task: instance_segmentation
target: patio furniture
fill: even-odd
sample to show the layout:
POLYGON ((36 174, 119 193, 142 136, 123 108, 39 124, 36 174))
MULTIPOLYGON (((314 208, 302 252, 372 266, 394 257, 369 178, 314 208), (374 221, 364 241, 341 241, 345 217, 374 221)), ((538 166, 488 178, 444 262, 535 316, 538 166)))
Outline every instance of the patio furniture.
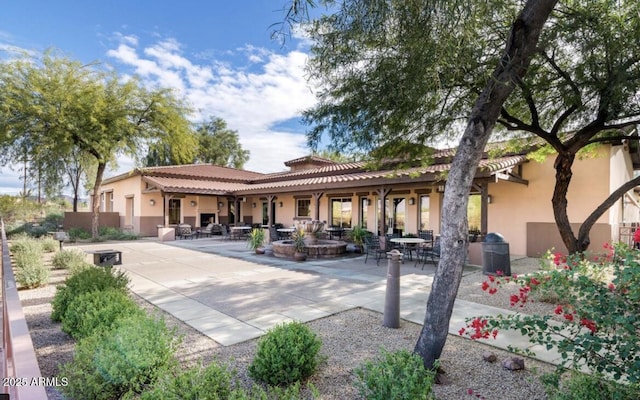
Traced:
POLYGON ((191 226, 187 224, 179 224, 176 230, 176 236, 181 239, 188 239, 186 238, 193 239, 194 237, 197 239, 199 235, 199 231, 192 231, 191 226))
POLYGON ((334 240, 334 236, 337 236, 339 241, 342 237, 343 232, 344 234, 344 228, 338 227, 330 227, 325 229, 325 231, 329 236, 329 240, 334 240))
POLYGON ((292 235, 296 230, 295 228, 279 228, 277 229, 279 240, 285 240, 290 239, 292 235))
POLYGON ((284 240, 288 239, 288 236, 281 232, 274 226, 270 226, 272 227, 269 227, 270 240, 271 242, 276 241, 284 240))
POLYGON ((418 263, 422 261, 422 270, 424 269, 424 265, 428 262, 426 261, 429 260, 437 267, 436 259, 439 259, 440 255, 440 238, 436 237, 434 241, 430 243, 426 242, 422 245, 417 247, 416 258, 416 263, 413 267, 417 267, 418 263))
POLYGON ((411 237, 401 237, 397 238, 391 238, 389 242, 400 245, 400 251, 406 256, 408 255, 410 260, 412 260, 412 253, 416 246, 425 243, 425 240, 421 238, 411 237))
POLYGON ((248 235, 252 228, 251 226, 234 226, 230 228, 230 238, 233 239, 239 240, 244 239, 246 239, 248 235))
POLYGON ((386 254, 385 243, 380 241, 380 237, 373 235, 369 235, 365 237, 364 246, 366 254, 365 259, 365 263, 366 263, 370 254, 374 256, 376 260, 376 264, 379 265, 380 259, 384 257, 386 258, 386 254))
POLYGON ((209 223, 206 228, 202 229, 199 231, 199 235, 206 237, 211 237, 213 233, 214 228, 214 224, 213 223, 209 223))
POLYGON ((222 237, 222 239, 226 240, 231 239, 231 235, 228 230, 226 225, 220 225, 220 234, 222 237))

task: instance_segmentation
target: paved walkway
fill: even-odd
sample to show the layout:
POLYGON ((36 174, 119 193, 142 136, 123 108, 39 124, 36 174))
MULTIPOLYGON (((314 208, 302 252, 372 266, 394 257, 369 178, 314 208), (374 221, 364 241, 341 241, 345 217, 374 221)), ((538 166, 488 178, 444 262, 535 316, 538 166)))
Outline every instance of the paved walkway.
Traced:
MULTIPOLYGON (((78 246, 85 250, 116 249, 122 252, 123 263, 121 267, 129 273, 132 291, 158 307, 168 312, 224 346, 231 345, 258 337, 279 323, 294 320, 306 322, 358 307, 384 313, 387 265, 384 259, 377 267, 374 259, 364 263, 364 254, 340 259, 310 260, 301 263, 266 255, 256 255, 246 247, 246 242, 223 241, 219 239, 197 239, 161 243, 154 240, 83 245, 78 246)), ((401 268, 401 293, 400 318, 419 324, 423 323, 426 304, 435 268, 429 264, 423 270, 414 267, 414 263, 407 261, 401 268)), ((505 313, 510 311, 467 301, 456 300, 448 332, 455 335, 469 317, 505 313)), ((514 332, 501 332, 496 339, 482 342, 504 349, 509 345, 529 347, 541 361, 554 362, 559 359, 558 354, 536 346, 529 346, 527 339, 514 332)), ((478 273, 478 267, 466 267, 464 274, 478 273)))

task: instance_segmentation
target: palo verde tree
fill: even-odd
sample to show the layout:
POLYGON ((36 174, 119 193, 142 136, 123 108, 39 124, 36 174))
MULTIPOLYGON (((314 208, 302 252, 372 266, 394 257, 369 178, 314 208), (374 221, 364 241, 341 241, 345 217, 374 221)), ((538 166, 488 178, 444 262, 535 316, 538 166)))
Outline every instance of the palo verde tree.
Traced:
MULTIPOLYGON (((305 114, 306 120, 314 125, 309 135, 310 144, 315 147, 327 134, 334 150, 340 148, 369 150, 375 158, 402 156, 409 159, 421 158, 428 162, 425 144, 434 143, 442 132, 451 132, 455 122, 467 122, 450 170, 443 203, 441 226, 442 254, 427 304, 425 322, 414 351, 422 356, 426 367, 431 368, 440 356, 446 340, 451 313, 461 278, 468 244, 467 208, 468 196, 477 167, 504 103, 515 87, 515 83, 523 78, 536 51, 540 33, 557 1, 533 0, 515 4, 502 1, 465 2, 428 0, 384 1, 349 0, 339 3, 327 1, 339 9, 334 14, 320 18, 313 26, 311 34, 314 43, 309 67, 312 77, 320 81, 323 88, 319 95, 319 105, 305 114)), ((307 3, 294 0, 292 10, 298 10, 307 3)))
MULTIPOLYGON (((0 145, 4 149, 11 149, 20 144, 26 134, 31 139, 27 148, 29 154, 39 154, 45 163, 67 158, 74 150, 91 157, 96 166, 96 173, 93 180, 92 219, 92 236, 98 236, 100 195, 99 190, 107 164, 114 161, 119 154, 128 154, 138 158, 140 149, 145 148, 150 142, 163 140, 180 142, 189 132, 189 123, 185 116, 189 109, 168 90, 147 90, 135 78, 124 82, 114 73, 108 73, 98 70, 95 65, 86 65, 64 58, 58 58, 50 50, 39 59, 25 57, 0 64, 0 145)), ((192 147, 177 145, 172 147, 178 156, 188 160, 193 158, 192 147)))
POLYGON ((638 139, 637 135, 631 136, 626 133, 640 123, 640 22, 640 3, 636 1, 585 0, 561 2, 541 38, 539 52, 533 60, 529 74, 517 82, 517 89, 504 105, 498 122, 509 131, 525 132, 544 139, 557 154, 555 160, 556 177, 552 203, 556 223, 563 241, 570 253, 585 251, 590 244, 589 233, 596 220, 627 192, 640 184, 640 176, 628 181, 611 193, 582 223, 577 236, 573 233, 567 213, 567 195, 572 177, 572 166, 580 150, 604 142, 616 144, 638 139))

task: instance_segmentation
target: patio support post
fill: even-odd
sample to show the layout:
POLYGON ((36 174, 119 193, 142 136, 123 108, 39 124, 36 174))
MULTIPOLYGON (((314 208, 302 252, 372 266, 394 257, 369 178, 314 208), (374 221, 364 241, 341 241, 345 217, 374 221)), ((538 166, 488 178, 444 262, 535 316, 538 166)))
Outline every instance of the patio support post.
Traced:
POLYGON ((168 227, 169 225, 169 218, 168 205, 168 201, 169 199, 162 192, 163 205, 164 223, 164 227, 168 227))
POLYGON ((312 195, 314 199, 314 219, 318 222, 320 218, 319 213, 320 203, 320 199, 323 195, 323 192, 314 192, 312 195))
POLYGON ((273 203, 277 197, 278 196, 272 195, 267 195, 268 205, 267 210, 268 208, 268 222, 269 226, 274 226, 275 224, 273 212, 273 203))
POLYGON ((480 224, 481 224, 480 228, 481 236, 487 235, 488 225, 488 182, 482 182, 480 187, 481 197, 481 219, 480 224))
POLYGON ((380 200, 381 206, 380 213, 380 217, 378 230, 380 236, 385 236, 385 226, 386 204, 386 196, 391 192, 391 188, 386 188, 382 186, 376 190, 377 195, 380 200))

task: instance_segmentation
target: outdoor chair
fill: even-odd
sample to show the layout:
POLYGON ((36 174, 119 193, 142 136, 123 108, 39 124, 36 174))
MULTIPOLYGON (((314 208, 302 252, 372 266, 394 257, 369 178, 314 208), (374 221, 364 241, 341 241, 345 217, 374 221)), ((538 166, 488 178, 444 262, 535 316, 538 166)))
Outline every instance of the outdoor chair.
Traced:
POLYGON ((207 227, 201 230, 200 231, 200 235, 202 235, 204 237, 211 237, 213 233, 214 224, 212 223, 211 223, 207 225, 207 227))
POLYGON ((422 270, 429 259, 435 266, 437 266, 436 259, 439 259, 440 255, 440 239, 438 236, 432 243, 431 245, 427 244, 418 247, 417 252, 416 259, 416 263, 414 267, 417 267, 418 263, 422 261, 422 270))
POLYGON ((222 239, 227 240, 231 238, 230 234, 226 225, 221 225, 220 227, 221 237, 222 239))
POLYGON ((370 254, 374 256, 376 260, 376 264, 379 265, 380 258, 386 258, 385 242, 380 240, 380 237, 373 235, 366 235, 364 245, 366 254, 365 259, 365 263, 366 263, 370 254))
POLYGON ((180 224, 179 226, 178 224, 176 236, 180 238, 181 239, 185 239, 190 238, 188 239, 198 238, 198 232, 196 231, 192 231, 191 226, 187 224, 180 224))

